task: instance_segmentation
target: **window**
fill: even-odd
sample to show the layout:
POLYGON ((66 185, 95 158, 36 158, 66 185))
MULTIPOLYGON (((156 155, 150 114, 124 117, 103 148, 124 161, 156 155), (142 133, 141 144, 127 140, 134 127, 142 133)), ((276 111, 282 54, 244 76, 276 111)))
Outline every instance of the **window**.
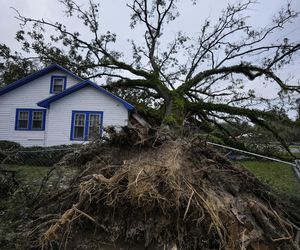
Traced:
POLYGON ((71 140, 76 140, 85 141, 94 139, 100 136, 101 136, 102 130, 103 112, 95 111, 73 111, 72 113, 71 136, 71 140))
POLYGON ((89 125, 88 138, 90 139, 97 138, 95 137, 99 136, 100 126, 100 116, 97 114, 89 114, 89 125))
POLYGON ((66 76, 52 76, 51 79, 50 93, 56 94, 60 93, 66 89, 66 76))
POLYGON ((46 110, 40 109, 17 109, 16 112, 16 117, 15 130, 36 130, 40 131, 45 129, 45 120, 46 110))
POLYGON ((85 120, 85 114, 77 113, 79 114, 75 114, 75 118, 74 131, 74 139, 83 140, 84 140, 84 136, 85 120))
POLYGON ((43 125, 43 111, 33 111, 32 114, 33 114, 32 117, 32 129, 42 129, 43 125))
POLYGON ((28 123, 29 119, 29 111, 19 111, 18 127, 20 129, 28 129, 29 121, 28 123))

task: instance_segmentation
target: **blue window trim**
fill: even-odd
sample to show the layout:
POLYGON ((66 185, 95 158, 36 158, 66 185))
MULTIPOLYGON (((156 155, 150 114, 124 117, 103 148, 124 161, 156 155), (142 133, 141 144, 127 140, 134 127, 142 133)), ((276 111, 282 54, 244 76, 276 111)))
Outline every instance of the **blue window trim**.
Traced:
POLYGON ((45 130, 46 116, 46 109, 33 109, 17 108, 16 111, 15 126, 15 130, 26 131, 43 131, 45 130), (32 128, 33 118, 33 112, 43 112, 42 121, 42 128, 40 129, 36 129, 32 128), (28 120, 28 127, 26 128, 18 128, 18 124, 19 112, 28 112, 29 115, 28 120))
MULTIPOLYGON (((59 75, 52 75, 51 78, 50 88, 50 92, 51 94, 55 94, 53 90, 54 82, 55 79, 63 79, 64 83, 63 81, 64 86, 63 84, 63 90, 62 90, 63 92, 66 88, 67 76, 59 75)), ((57 92, 56 94, 58 94, 57 92)))
POLYGON ((103 111, 99 111, 73 110, 72 112, 71 125, 71 129, 70 140, 73 141, 87 141, 90 139, 88 138, 89 132, 89 119, 86 117, 89 117, 90 114, 96 114, 100 115, 100 132, 99 130, 100 137, 102 137, 103 131, 103 117, 104 113, 103 111), (75 116, 77 114, 83 114, 85 115, 84 138, 82 139, 78 139, 74 138, 75 117, 75 116))

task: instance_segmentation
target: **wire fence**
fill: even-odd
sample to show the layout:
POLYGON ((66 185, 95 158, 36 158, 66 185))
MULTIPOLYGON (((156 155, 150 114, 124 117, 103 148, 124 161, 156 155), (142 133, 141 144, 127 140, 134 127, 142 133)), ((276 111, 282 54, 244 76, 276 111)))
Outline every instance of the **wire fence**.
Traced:
MULTIPOLYGON (((1 189, 10 188, 17 188, 18 186, 30 183, 30 185, 40 186, 47 182, 54 187, 66 179, 73 170, 68 170, 56 167, 54 168, 67 154, 78 152, 83 148, 83 145, 74 145, 70 146, 60 146, 44 148, 39 147, 23 148, 9 148, 0 150, 0 177, 1 189)), ((278 159, 253 153, 214 143, 206 142, 230 160, 237 162, 249 169, 257 177, 272 188, 289 195, 300 197, 300 161, 290 162, 279 160, 278 159)))
MULTIPOLYGON (((254 157, 258 159, 270 160, 271 161, 278 162, 292 166, 296 166, 296 162, 298 161, 295 161, 295 163, 278 159, 273 157, 266 156, 264 155, 251 152, 224 145, 219 144, 211 142, 207 142, 207 144, 211 144, 210 145, 225 149, 226 150, 230 150, 228 154, 226 154, 232 158, 233 158, 234 153, 232 152, 235 152, 241 156, 243 155, 245 156, 241 159, 249 158, 249 159, 254 157)), ((237 157, 236 155, 235 157, 237 157)))
POLYGON ((77 147, 76 148, 72 147, 62 147, 58 148, 50 148, 52 149, 44 148, 46 149, 27 148, 29 149, 23 148, 20 150, 8 150, 0 151, 0 165, 21 165, 36 166, 47 167, 52 166, 57 163, 67 154, 74 151, 77 147))
POLYGON ((229 159, 230 160, 235 163, 239 166, 244 166, 261 181, 269 187, 275 194, 279 195, 280 200, 288 200, 297 205, 298 207, 300 204, 300 160, 289 161, 281 160, 277 158, 254 153, 215 143, 207 142, 207 143, 229 159))
POLYGON ((48 189, 56 189, 64 184, 69 175, 72 173, 72 170, 56 166, 63 158, 64 156, 81 148, 80 144, 79 146, 61 146, 46 148, 35 147, 27 148, 19 147, 21 148, 9 148, 4 150, 0 150, 0 198, 4 198, 8 195, 13 194, 15 191, 20 190, 26 195, 31 196, 27 198, 33 201, 37 199, 43 190, 48 189))

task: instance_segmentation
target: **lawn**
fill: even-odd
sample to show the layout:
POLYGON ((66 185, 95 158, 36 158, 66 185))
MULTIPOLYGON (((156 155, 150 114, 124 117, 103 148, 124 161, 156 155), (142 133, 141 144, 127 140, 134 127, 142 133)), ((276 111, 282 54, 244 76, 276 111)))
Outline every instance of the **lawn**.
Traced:
MULTIPOLYGON (((19 183, 19 187, 15 186, 8 196, 1 197, 0 202, 0 249, 6 250, 17 249, 22 249, 23 242, 19 240, 19 237, 17 233, 18 229, 27 218, 22 216, 30 214, 30 209, 34 203, 38 201, 44 191, 39 188, 47 186, 47 192, 49 192, 57 190, 58 185, 63 185, 61 178, 69 179, 77 169, 62 167, 58 167, 50 173, 49 172, 52 168, 48 167, 32 166, 25 165, 23 166, 10 165, 3 168, 6 170, 16 171, 15 179, 19 183)), ((0 196, 1 194, 1 188, 6 186, 2 182, 0 189, 0 196)))
MULTIPOLYGON (((3 182, 1 182, 1 195, 3 195, 0 200, 0 249, 22 249, 19 244, 17 235, 14 233, 17 231, 18 227, 22 220, 22 214, 26 214, 28 210, 27 205, 36 198, 39 188, 41 185, 45 176, 46 176, 50 169, 46 167, 28 166, 5 166, 4 170, 16 171, 15 180, 20 184, 19 188, 11 183, 13 182, 8 182, 8 185, 12 187, 9 197, 3 194, 3 187, 5 191, 6 189, 5 180, 3 175, 0 177, 3 182)), ((12 173, 8 173, 7 176, 9 179, 12 173)))
POLYGON ((16 171, 16 179, 19 181, 28 185, 31 185, 37 182, 40 182, 47 174, 50 170, 52 168, 46 167, 34 166, 30 166, 26 165, 22 166, 10 165, 11 166, 7 166, 3 169, 8 170, 16 171))
POLYGON ((20 166, 16 165, 10 165, 3 167, 4 168, 2 169, 16 171, 16 179, 22 183, 30 186, 34 186, 39 183, 45 178, 46 178, 49 173, 50 178, 49 182, 56 180, 58 178, 58 174, 59 175, 69 176, 77 170, 67 167, 58 167, 54 169, 51 168, 53 167, 34 166, 24 165, 20 166))
POLYGON ((270 186, 274 191, 282 195, 285 195, 293 198, 300 199, 300 185, 295 176, 292 167, 288 165, 280 163, 268 161, 242 161, 240 163, 253 173, 256 177, 266 184, 270 186))

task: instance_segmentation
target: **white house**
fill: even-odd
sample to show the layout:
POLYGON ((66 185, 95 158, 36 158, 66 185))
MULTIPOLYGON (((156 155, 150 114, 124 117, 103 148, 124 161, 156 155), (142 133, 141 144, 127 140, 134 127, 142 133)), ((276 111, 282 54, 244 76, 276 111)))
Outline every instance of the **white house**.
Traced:
POLYGON ((0 140, 7 140, 17 142, 24 146, 48 146, 64 144, 71 144, 86 141, 96 135, 102 135, 103 127, 110 126, 123 126, 128 124, 129 114, 134 108, 131 104, 116 96, 91 81, 84 80, 59 65, 54 64, 46 68, 13 83, 8 85, 0 90, 0 140))

